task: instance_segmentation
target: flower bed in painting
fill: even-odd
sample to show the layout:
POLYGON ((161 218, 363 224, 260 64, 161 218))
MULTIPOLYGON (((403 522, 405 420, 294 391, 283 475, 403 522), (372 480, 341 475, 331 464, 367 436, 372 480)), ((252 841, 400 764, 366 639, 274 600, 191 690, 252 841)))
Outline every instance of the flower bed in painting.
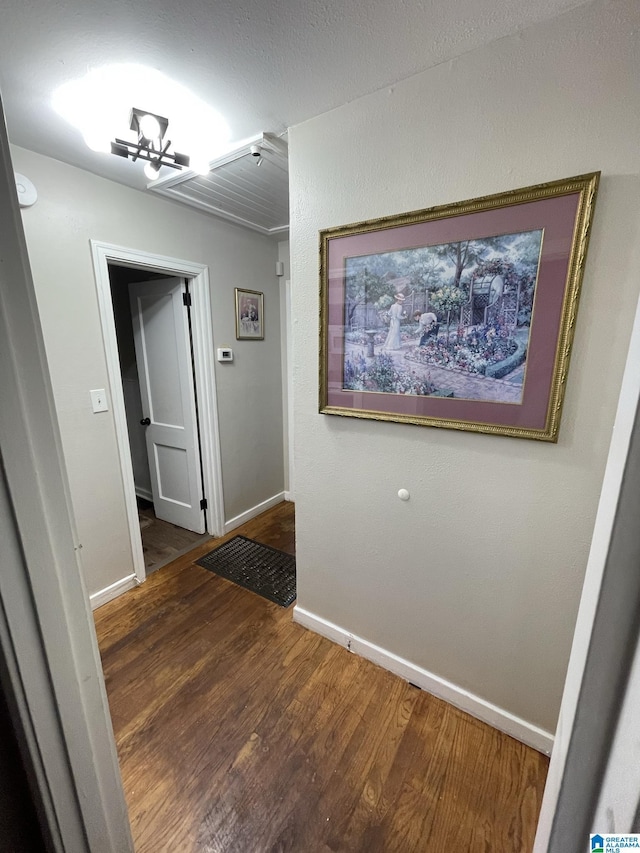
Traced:
MULTIPOLYGON (((345 341, 357 345, 368 345, 369 341, 369 336, 362 330, 358 330, 345 333, 345 341)), ((385 330, 381 329, 374 334, 374 344, 379 345, 384 343, 387 334, 385 330)))
POLYGON ((448 342, 442 337, 428 341, 426 345, 414 348, 405 355, 405 359, 424 365, 433 365, 463 371, 474 374, 485 375, 488 367, 511 358, 519 348, 515 339, 505 330, 495 326, 488 327, 475 327, 466 332, 460 328, 448 342))
POLYGON ((430 395, 437 391, 436 386, 427 378, 419 376, 414 371, 397 369, 391 356, 383 353, 377 355, 369 361, 359 354, 345 358, 343 388, 350 390, 355 390, 417 395, 430 395))
MULTIPOLYGON (((363 330, 349 331, 345 335, 345 342, 364 346, 369 344, 369 336, 363 330)), ((389 330, 383 328, 376 331, 374 337, 374 344, 377 346, 384 344, 389 330)), ((403 328, 401 331, 401 339, 404 343, 415 338, 415 332, 409 332, 403 328)))

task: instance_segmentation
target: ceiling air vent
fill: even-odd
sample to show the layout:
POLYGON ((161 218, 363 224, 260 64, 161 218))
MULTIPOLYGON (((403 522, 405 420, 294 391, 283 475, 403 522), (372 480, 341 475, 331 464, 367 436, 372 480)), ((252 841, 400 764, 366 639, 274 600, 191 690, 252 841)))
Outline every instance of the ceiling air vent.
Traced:
POLYGON ((287 143, 282 139, 266 133, 251 140, 245 145, 212 162, 209 173, 205 176, 187 170, 149 184, 148 189, 161 195, 267 235, 280 236, 287 234, 289 222, 288 162, 287 143))

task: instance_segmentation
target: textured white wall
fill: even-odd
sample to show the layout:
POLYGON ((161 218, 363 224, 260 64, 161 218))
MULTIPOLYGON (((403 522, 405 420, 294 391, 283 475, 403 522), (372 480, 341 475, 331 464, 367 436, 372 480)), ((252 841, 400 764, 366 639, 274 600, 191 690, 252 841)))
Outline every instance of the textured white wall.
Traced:
POLYGON ((291 236, 294 320, 295 445, 299 606, 551 732, 555 727, 576 613, 638 291, 640 202, 638 97, 640 8, 634 0, 602 0, 463 56, 290 130, 291 236), (460 200, 600 169, 602 176, 558 444, 318 415, 318 229, 460 200), (395 495, 401 486, 411 491, 411 501, 402 504, 395 495))
POLYGON ((275 272, 277 245, 275 241, 176 204, 133 190, 21 148, 12 148, 14 167, 33 181, 38 189, 38 204, 23 211, 23 220, 57 409, 89 594, 100 590, 133 572, 112 413, 92 414, 88 390, 108 385, 89 239, 210 265, 214 346, 233 346, 235 357, 233 365, 215 365, 218 393, 225 514, 228 520, 283 490, 282 414, 279 287, 275 272), (265 342, 235 341, 234 286, 265 291, 265 342))
POLYGON ((287 284, 290 280, 291 273, 290 256, 290 245, 288 240, 278 242, 278 261, 282 262, 284 271, 280 281, 281 317, 282 363, 283 405, 283 443, 284 465, 284 478, 285 490, 290 493, 292 486, 290 479, 289 460, 290 447, 289 422, 289 409, 290 405, 288 383, 291 367, 289 363, 291 359, 291 347, 287 332, 287 284))

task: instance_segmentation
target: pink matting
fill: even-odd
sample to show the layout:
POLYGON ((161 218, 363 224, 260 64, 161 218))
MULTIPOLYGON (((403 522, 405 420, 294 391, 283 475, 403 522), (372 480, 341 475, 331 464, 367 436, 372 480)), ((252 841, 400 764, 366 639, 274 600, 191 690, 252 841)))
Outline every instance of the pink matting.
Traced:
POLYGON ((541 430, 545 427, 570 254, 580 193, 573 194, 497 209, 366 233, 328 239, 328 405, 342 408, 411 416, 467 421, 541 430), (345 262, 346 258, 538 229, 544 232, 527 358, 526 378, 521 404, 502 403, 343 390, 343 353, 345 262))

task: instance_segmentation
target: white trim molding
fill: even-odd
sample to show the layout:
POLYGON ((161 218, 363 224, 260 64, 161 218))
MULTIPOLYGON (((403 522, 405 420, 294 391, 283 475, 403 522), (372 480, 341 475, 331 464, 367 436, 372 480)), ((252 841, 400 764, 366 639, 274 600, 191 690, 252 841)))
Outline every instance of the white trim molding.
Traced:
MULTIPOLYGON (((195 381, 198 402, 204 489, 208 500, 207 531, 213 536, 220 537, 224 529, 224 510, 215 367, 208 267, 201 264, 91 240, 91 247, 98 299, 109 385, 119 453, 134 570, 138 582, 144 581, 146 575, 140 535, 136 495, 121 378, 109 274, 109 264, 136 268, 178 276, 189 280, 192 301, 191 312, 195 381)), ((116 583, 125 583, 129 578, 124 578, 116 583)))
MULTIPOLYGON (((637 306, 603 481, 586 570, 556 732, 556 744, 549 767, 534 845, 534 853, 546 853, 550 848, 553 822, 556 817, 566 769, 570 744, 580 703, 586 703, 589 699, 581 691, 598 610, 601 606, 606 564, 613 539, 616 522, 621 509, 620 502, 627 466, 629 462, 637 414, 640 403, 640 299, 637 306)), ((621 562, 616 569, 624 573, 626 566, 621 562)), ((624 696, 619 696, 619 707, 622 707, 624 696)), ((624 651, 621 647, 619 654, 621 659, 624 651)), ((614 575, 613 583, 620 586, 614 575)), ((603 726, 607 721, 599 721, 603 726)))
POLYGON ((134 573, 128 576, 119 580, 105 588, 91 595, 90 598, 91 609, 94 610, 110 601, 139 584, 138 578, 134 573))
POLYGON ((255 506, 226 522, 224 526, 224 534, 228 533, 267 510, 286 500, 284 492, 280 492, 268 499, 255 506))
POLYGON ((431 694, 449 703, 495 728, 545 754, 550 754, 553 746, 553 735, 447 680, 404 659, 296 605, 293 611, 293 621, 343 646, 352 652, 377 664, 431 694))
POLYGON ((0 105, 0 398, 0 539, 2 543, 2 570, 0 574, 0 656, 6 664, 0 691, 6 695, 21 742, 23 761, 29 766, 31 787, 47 850, 72 853, 134 853, 94 626, 81 572, 81 548, 72 514, 70 495, 25 241, 2 110, 0 105))
POLYGON ((288 464, 288 488, 291 496, 288 500, 294 501, 295 489, 294 442, 294 392, 293 369, 294 333, 292 306, 292 293, 291 280, 286 280, 285 285, 285 318, 286 340, 286 384, 287 410, 286 414, 287 424, 287 459, 285 464, 288 464))

